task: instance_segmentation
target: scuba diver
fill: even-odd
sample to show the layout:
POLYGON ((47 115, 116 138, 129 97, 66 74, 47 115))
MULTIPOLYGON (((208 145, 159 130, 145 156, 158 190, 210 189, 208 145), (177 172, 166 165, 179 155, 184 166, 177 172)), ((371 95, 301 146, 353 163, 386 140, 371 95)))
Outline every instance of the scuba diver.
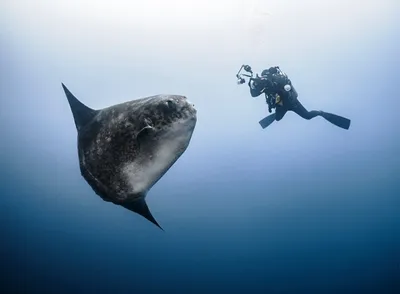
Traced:
POLYGON ((268 111, 271 113, 272 109, 276 109, 274 113, 266 117, 258 123, 264 128, 265 128, 275 121, 279 121, 283 118, 287 111, 293 111, 301 117, 308 120, 318 116, 322 117, 333 124, 344 129, 349 129, 351 120, 337 115, 319 110, 314 110, 308 111, 300 102, 297 98, 298 95, 290 80, 286 74, 280 70, 279 66, 270 67, 269 69, 263 70, 260 76, 253 77, 253 73, 251 67, 247 65, 243 65, 237 74, 238 84, 242 84, 246 81, 240 76, 245 76, 249 77, 248 85, 250 89, 250 93, 252 97, 257 97, 264 93, 268 107, 268 111), (240 73, 242 69, 252 74, 251 75, 241 74, 240 73))

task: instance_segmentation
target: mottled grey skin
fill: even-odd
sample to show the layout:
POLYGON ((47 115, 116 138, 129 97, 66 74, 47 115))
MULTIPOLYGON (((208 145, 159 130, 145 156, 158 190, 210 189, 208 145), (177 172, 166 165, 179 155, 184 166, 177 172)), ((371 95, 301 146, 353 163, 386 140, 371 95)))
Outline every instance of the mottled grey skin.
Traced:
POLYGON ((151 214, 144 200, 148 191, 168 170, 185 151, 188 146, 197 121, 196 111, 193 106, 184 96, 172 95, 158 95, 131 101, 123 103, 99 110, 93 110, 84 105, 75 98, 67 88, 63 85, 73 113, 78 133, 78 150, 80 167, 82 175, 96 193, 104 200, 121 206, 140 214, 161 228, 151 214))

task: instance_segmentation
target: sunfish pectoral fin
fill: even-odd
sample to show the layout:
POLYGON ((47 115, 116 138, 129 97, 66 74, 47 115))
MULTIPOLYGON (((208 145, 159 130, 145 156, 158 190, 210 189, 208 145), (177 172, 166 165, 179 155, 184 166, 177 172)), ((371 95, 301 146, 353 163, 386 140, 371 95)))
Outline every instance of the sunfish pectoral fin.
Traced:
POLYGON ((146 126, 140 130, 136 136, 136 139, 139 145, 140 146, 145 148, 147 143, 149 143, 150 142, 152 137, 151 135, 154 131, 155 132, 154 128, 150 126, 146 126))
POLYGON ((66 86, 62 83, 63 88, 69 103, 74 119, 76 127, 78 131, 84 126, 91 121, 98 112, 98 111, 90 108, 85 105, 81 102, 70 92, 66 86))
POLYGON ((144 198, 140 198, 140 199, 133 201, 120 204, 121 206, 142 216, 154 224, 162 230, 164 231, 162 227, 160 226, 152 215, 146 203, 144 198))

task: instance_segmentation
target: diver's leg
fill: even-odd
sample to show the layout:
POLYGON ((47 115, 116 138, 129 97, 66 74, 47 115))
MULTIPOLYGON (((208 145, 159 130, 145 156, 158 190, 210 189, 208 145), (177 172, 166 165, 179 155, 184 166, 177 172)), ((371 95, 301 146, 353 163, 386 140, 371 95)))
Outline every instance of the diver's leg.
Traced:
POLYGON ((334 114, 321 111, 311 110, 313 111, 307 111, 303 105, 296 99, 295 101, 292 101, 290 109, 305 119, 309 120, 317 116, 321 116, 322 117, 331 123, 335 125, 344 129, 349 129, 351 121, 348 119, 334 114))
POLYGON ((288 109, 286 107, 282 106, 277 106, 275 110, 275 119, 276 121, 280 121, 284 116, 286 113, 288 109))
POLYGON ((291 110, 303 118, 309 120, 317 116, 321 116, 322 115, 322 111, 317 111, 315 110, 309 111, 301 104, 299 100, 295 99, 294 101, 291 101, 290 110, 291 110))

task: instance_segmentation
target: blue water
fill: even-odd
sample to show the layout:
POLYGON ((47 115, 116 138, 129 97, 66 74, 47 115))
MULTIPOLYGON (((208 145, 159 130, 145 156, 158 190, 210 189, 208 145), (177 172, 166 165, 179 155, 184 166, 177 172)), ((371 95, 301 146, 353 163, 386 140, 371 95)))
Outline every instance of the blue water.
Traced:
MULTIPOLYGON (((397 1, 369 1, 367 5, 347 4, 343 1, 321 3, 305 0, 306 8, 289 1, 271 1, 274 11, 264 24, 257 22, 234 33, 228 26, 208 27, 205 18, 203 27, 194 22, 189 30, 167 24, 134 26, 128 14, 111 19, 102 15, 99 7, 88 2, 78 10, 68 9, 69 2, 40 1, 35 3, 19 1, 0 4, 0 175, 1 293, 287 293, 400 293, 400 164, 399 67, 400 33, 397 16, 400 9, 397 1), (101 200, 80 176, 76 146, 76 132, 71 112, 61 87, 61 81, 87 106, 99 108, 153 94, 168 93, 187 95, 198 109, 198 122, 189 148, 147 195, 148 205, 165 233, 138 215, 101 200), (335 127, 321 118, 307 121, 292 113, 263 131, 257 122, 268 113, 264 98, 252 99, 246 85, 236 86, 234 75, 243 62, 250 63, 256 72, 277 64, 288 74, 299 93, 299 99, 308 109, 321 109, 352 118, 352 125, 348 131, 335 127), (313 9, 327 12, 323 15, 313 13, 313 9)), ((123 7, 129 2, 117 1, 106 5, 112 15, 112 8, 123 7)), ((77 0, 70 7, 81 7, 77 0)))

